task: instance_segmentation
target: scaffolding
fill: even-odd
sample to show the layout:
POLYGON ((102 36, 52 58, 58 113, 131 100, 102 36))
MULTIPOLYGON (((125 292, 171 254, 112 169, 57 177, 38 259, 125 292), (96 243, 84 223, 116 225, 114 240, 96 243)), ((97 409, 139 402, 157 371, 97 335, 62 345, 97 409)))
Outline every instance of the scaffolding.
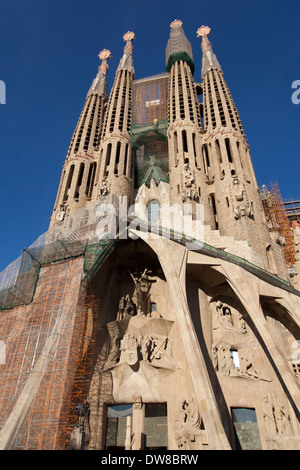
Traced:
POLYGON ((293 268, 295 263, 295 247, 293 233, 285 205, 283 202, 277 181, 269 184, 269 186, 263 185, 260 189, 260 193, 262 200, 267 220, 268 226, 270 232, 276 234, 277 239, 282 246, 286 263, 289 268, 293 268))
POLYGON ((1 340, 5 346, 5 361, 0 364, 0 449, 29 450, 54 450, 67 448, 71 432, 78 424, 78 417, 74 412, 74 408, 84 402, 88 395, 93 363, 95 326, 99 310, 99 300, 87 293, 88 285, 100 267, 115 247, 115 240, 105 239, 93 244, 87 244, 87 240, 58 240, 52 243, 45 243, 47 237, 43 237, 39 242, 24 250, 22 256, 0 275, 0 298, 2 311, 0 318, 1 340))
POLYGON ((283 203, 286 210, 287 215, 289 220, 291 224, 295 221, 299 224, 300 222, 300 200, 289 200, 291 201, 286 201, 283 203))

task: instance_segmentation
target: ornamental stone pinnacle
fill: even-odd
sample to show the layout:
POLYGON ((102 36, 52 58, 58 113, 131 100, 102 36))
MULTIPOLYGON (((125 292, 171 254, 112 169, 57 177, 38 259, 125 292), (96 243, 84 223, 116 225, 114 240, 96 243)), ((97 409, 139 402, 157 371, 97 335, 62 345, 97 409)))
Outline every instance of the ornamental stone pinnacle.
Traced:
POLYGON ((176 30, 182 27, 182 21, 180 20, 175 19, 170 25, 170 28, 174 30, 176 30))
POLYGON ((127 70, 134 76, 135 73, 133 64, 132 53, 133 49, 132 42, 135 38, 135 34, 133 32, 129 31, 123 35, 123 38, 126 43, 124 50, 123 56, 120 61, 119 65, 116 72, 117 73, 121 70, 127 70))
POLYGON ((202 25, 197 31, 197 38, 202 37, 202 43, 201 45, 203 54, 202 65, 202 69, 201 73, 203 77, 208 70, 215 69, 221 71, 221 67, 214 53, 213 54, 212 46, 207 36, 211 33, 211 28, 207 26, 202 25))
POLYGON ((197 33, 197 37, 199 37, 208 36, 210 34, 211 30, 211 28, 207 26, 203 26, 202 24, 202 27, 198 28, 197 33))
POLYGON ((102 62, 100 66, 98 68, 98 73, 94 80, 90 89, 87 96, 91 95, 92 94, 97 94, 100 96, 106 97, 107 95, 107 88, 106 77, 109 66, 108 67, 107 60, 110 58, 112 58, 111 53, 108 49, 104 49, 99 53, 98 57, 102 62))

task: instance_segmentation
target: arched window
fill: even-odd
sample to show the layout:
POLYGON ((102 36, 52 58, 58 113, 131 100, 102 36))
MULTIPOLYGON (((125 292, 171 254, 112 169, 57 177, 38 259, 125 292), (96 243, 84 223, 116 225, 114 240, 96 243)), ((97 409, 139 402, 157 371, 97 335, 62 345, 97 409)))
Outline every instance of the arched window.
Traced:
POLYGON ((147 209, 147 218, 149 223, 152 224, 156 224, 159 222, 160 216, 160 204, 157 200, 153 200, 148 204, 147 209))

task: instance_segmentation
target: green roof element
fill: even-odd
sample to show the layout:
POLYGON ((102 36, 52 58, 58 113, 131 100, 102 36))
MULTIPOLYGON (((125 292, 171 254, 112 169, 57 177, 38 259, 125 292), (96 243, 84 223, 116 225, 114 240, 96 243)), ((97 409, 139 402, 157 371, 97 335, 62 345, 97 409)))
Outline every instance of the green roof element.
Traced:
POLYGON ((172 66, 177 62, 182 61, 187 62, 191 69, 192 74, 194 74, 195 68, 194 62, 192 58, 189 56, 187 52, 177 52, 171 54, 168 59, 166 67, 166 72, 170 72, 172 66))

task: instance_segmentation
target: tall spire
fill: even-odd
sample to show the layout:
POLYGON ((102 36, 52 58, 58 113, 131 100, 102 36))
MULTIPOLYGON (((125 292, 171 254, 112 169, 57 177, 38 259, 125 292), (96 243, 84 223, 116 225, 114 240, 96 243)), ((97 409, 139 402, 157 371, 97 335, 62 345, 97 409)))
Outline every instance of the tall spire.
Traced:
POLYGON ((98 69, 98 71, 97 75, 94 80, 88 93, 87 96, 94 94, 96 94, 106 99, 107 97, 107 86, 106 75, 109 67, 107 61, 108 59, 112 57, 110 51, 106 49, 103 49, 99 54, 98 56, 102 62, 98 69))
POLYGON ((216 69, 221 71, 221 67, 214 52, 213 52, 211 43, 208 38, 211 30, 208 26, 203 26, 197 29, 197 37, 202 37, 202 43, 201 45, 203 54, 202 65, 202 78, 207 71, 212 69, 216 69))
POLYGON ((190 66, 193 74, 194 70, 194 65, 192 49, 191 45, 187 38, 183 29, 181 20, 175 19, 170 25, 170 36, 166 48, 166 70, 169 72, 172 66, 176 61, 181 60, 187 62, 190 66))
POLYGON ((124 48, 124 52, 116 72, 117 73, 121 70, 125 70, 129 71, 132 75, 134 78, 135 72, 133 62, 132 53, 133 49, 132 42, 135 38, 135 34, 129 31, 125 34, 124 34, 123 38, 126 43, 125 47, 124 48))

